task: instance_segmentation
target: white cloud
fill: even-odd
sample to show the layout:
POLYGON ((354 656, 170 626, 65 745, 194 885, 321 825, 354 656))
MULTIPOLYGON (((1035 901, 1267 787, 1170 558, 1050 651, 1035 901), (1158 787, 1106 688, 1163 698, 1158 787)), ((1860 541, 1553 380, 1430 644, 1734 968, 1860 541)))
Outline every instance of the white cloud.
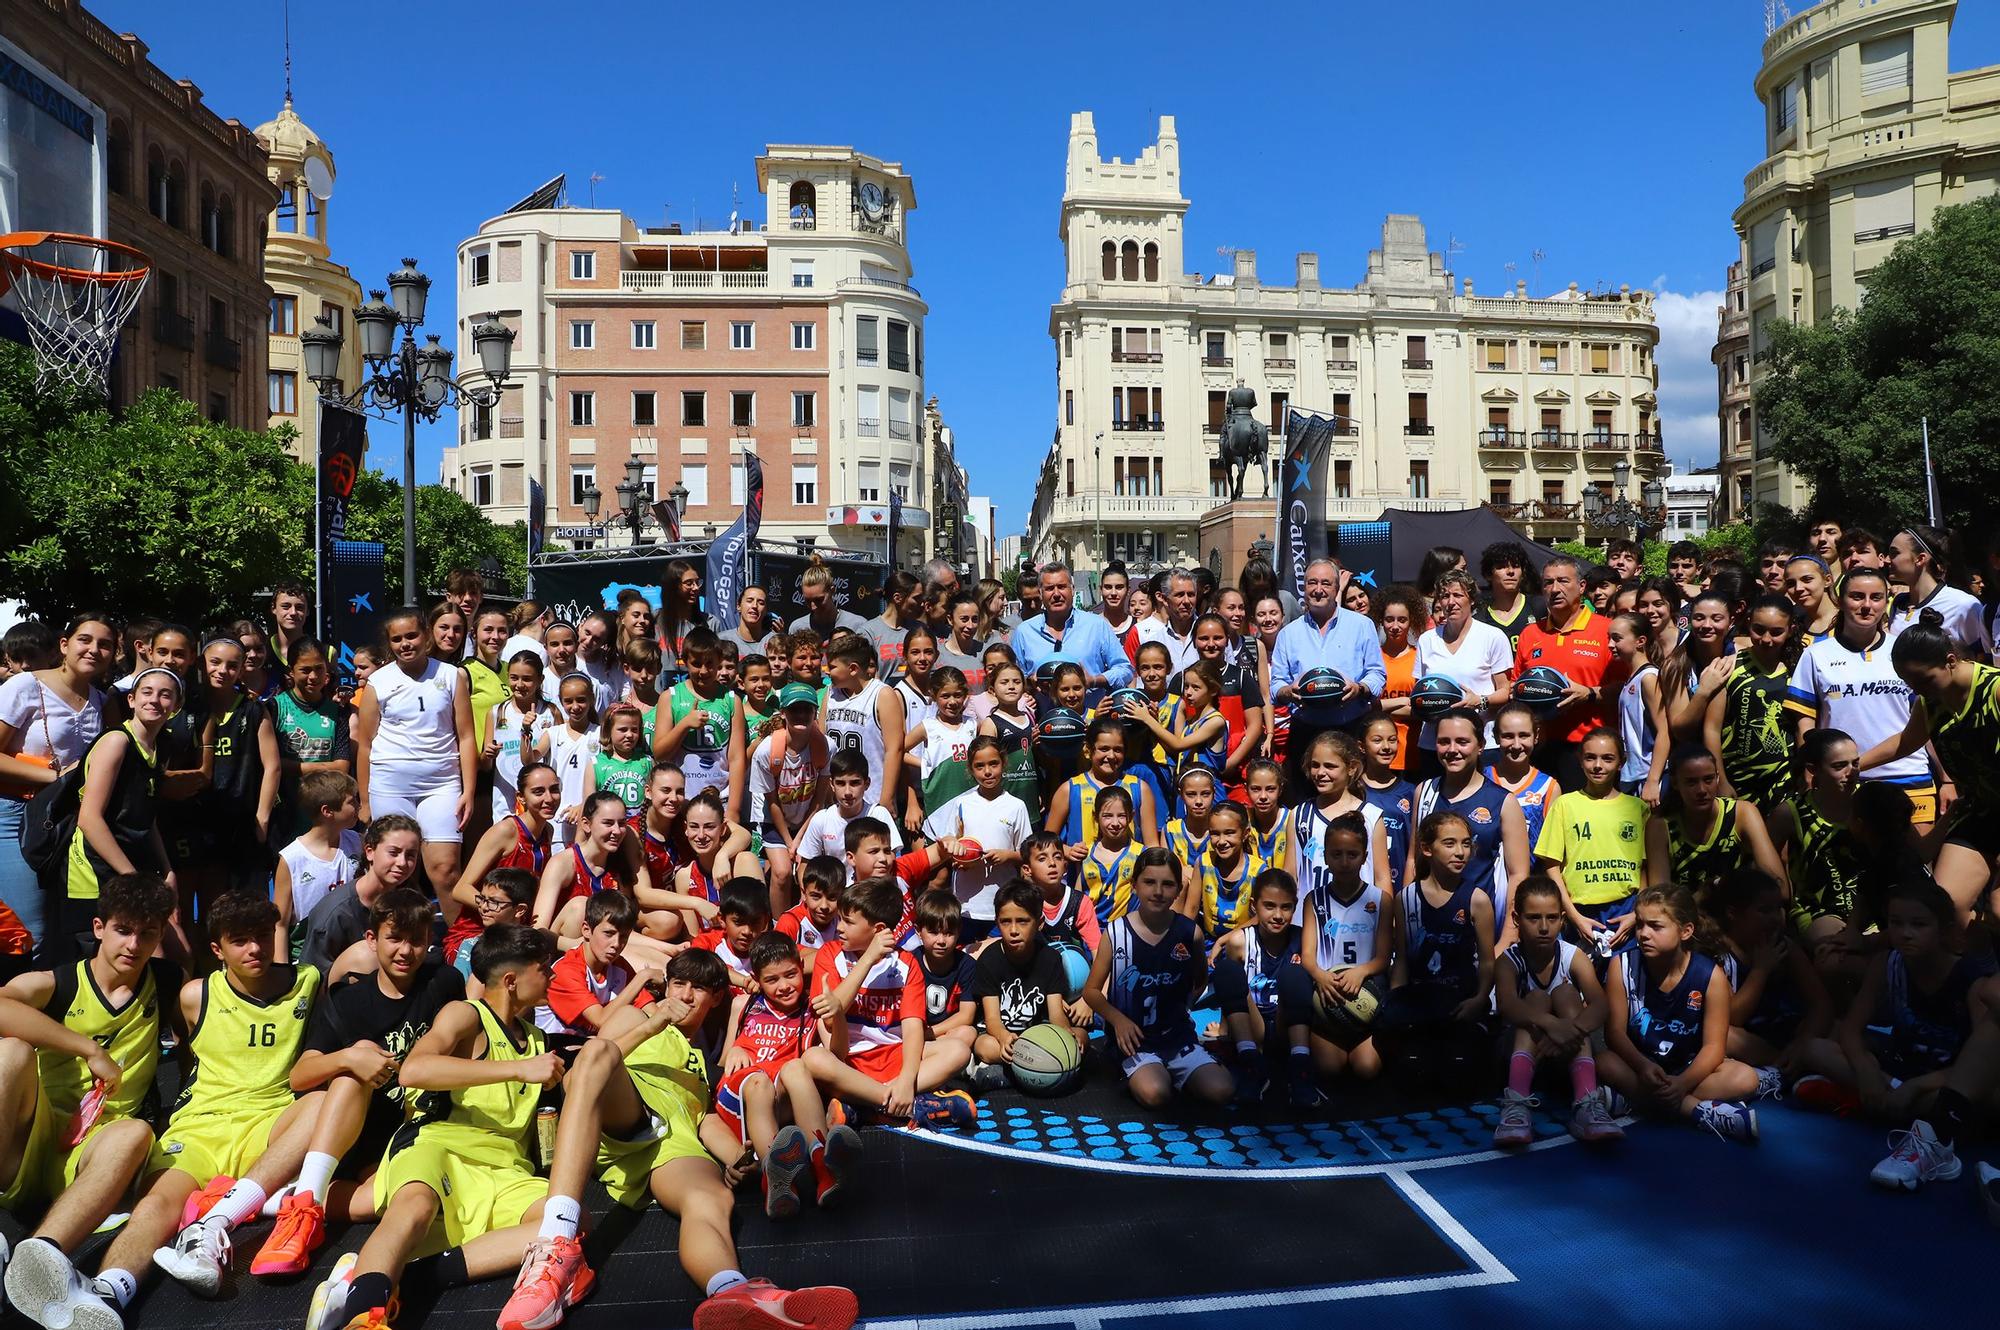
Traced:
POLYGON ((1659 407, 1667 454, 1680 466, 1711 466, 1717 461, 1718 446, 1716 374, 1710 359, 1718 328, 1718 310, 1724 300, 1724 292, 1713 290, 1686 294, 1660 289, 1655 296, 1654 307, 1660 339, 1657 355, 1660 370, 1659 407))

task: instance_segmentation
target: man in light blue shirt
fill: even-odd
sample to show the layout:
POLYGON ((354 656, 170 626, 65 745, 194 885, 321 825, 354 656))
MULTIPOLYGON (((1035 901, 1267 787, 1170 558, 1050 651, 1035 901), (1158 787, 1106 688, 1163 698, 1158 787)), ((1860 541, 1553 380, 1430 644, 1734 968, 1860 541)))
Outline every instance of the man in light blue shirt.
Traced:
POLYGON ((1086 685, 1092 692, 1123 687, 1133 679, 1133 667, 1110 628, 1098 614, 1073 609, 1073 585, 1070 570, 1060 563, 1043 566, 1038 579, 1043 612, 1021 623, 1013 632, 1012 645, 1032 688, 1037 667, 1049 660, 1076 661, 1086 671, 1086 685))
POLYGON ((1386 684, 1386 671, 1377 630, 1368 616, 1338 607, 1336 596, 1340 570, 1333 560, 1317 560, 1305 572, 1305 613, 1280 629, 1274 645, 1270 675, 1274 702, 1293 704, 1288 755, 1299 772, 1312 737, 1331 728, 1349 729, 1369 714, 1386 684), (1349 684, 1339 699, 1317 702, 1302 701, 1296 690, 1297 681, 1312 669, 1335 669, 1349 684))

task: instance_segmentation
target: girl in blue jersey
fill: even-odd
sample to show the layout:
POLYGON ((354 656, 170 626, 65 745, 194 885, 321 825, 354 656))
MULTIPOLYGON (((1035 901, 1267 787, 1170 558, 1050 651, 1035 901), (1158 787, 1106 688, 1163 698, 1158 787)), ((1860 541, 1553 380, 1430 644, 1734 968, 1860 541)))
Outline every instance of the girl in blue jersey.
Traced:
POLYGON ((1196 922, 1205 937, 1219 940, 1227 932, 1246 923, 1250 912, 1249 887, 1257 869, 1245 850, 1247 813, 1241 804, 1225 799, 1213 811, 1206 851, 1185 864, 1183 892, 1177 908, 1196 922))
POLYGON ((1293 826, 1292 810, 1282 804, 1284 778, 1283 767, 1268 758, 1255 758, 1244 766, 1244 792, 1249 812, 1249 825, 1246 831, 1248 850, 1261 868, 1284 867, 1290 860, 1293 826))
POLYGON ((1530 759, 1539 742, 1537 719, 1532 710, 1522 703, 1510 701, 1497 712, 1493 721, 1497 758, 1483 773, 1487 779, 1513 796, 1522 812, 1530 850, 1537 843, 1547 811, 1563 791, 1553 776, 1535 767, 1530 759))
POLYGON ((1234 1065, 1238 1103, 1259 1102, 1267 1088, 1269 1060, 1282 1056, 1287 1048, 1303 1046, 1309 1036, 1302 1013, 1294 1008, 1290 975, 1302 965, 1302 931, 1292 920, 1297 906, 1297 886, 1285 870, 1268 868, 1258 873, 1251 887, 1251 920, 1223 937, 1215 955, 1211 987, 1222 1011, 1221 1046, 1234 1065))
POLYGON ((1166 821, 1164 843, 1184 865, 1192 861, 1205 851, 1209 832, 1209 821, 1219 793, 1219 785, 1213 773, 1202 767, 1192 767, 1182 772, 1177 783, 1181 815, 1166 821))
POLYGON ((1362 871, 1363 879, 1386 891, 1389 883, 1387 839, 1381 812, 1368 805, 1361 792, 1365 785, 1360 745, 1342 731, 1328 730, 1312 738, 1302 764, 1315 793, 1294 810, 1291 862, 1286 866, 1298 884, 1302 898, 1325 886, 1330 876, 1323 857, 1323 837, 1331 820, 1348 812, 1361 812, 1368 830, 1368 855, 1362 871))
POLYGON ((1211 1104, 1227 1103, 1234 1091, 1232 1077, 1198 1042, 1191 1014, 1191 1001, 1206 981, 1206 951, 1195 923, 1174 909, 1183 885, 1181 864, 1166 849, 1154 846, 1142 852, 1134 872, 1134 909, 1107 929, 1085 985, 1085 1000, 1105 1023, 1134 1100, 1152 1109, 1166 1105, 1177 1092, 1211 1104))
POLYGON ((1397 939, 1389 992, 1375 1026, 1389 1053, 1455 1080, 1478 1072, 1490 1048, 1487 1022, 1494 971, 1494 922, 1492 897, 1467 875, 1476 844, 1469 820, 1457 811, 1438 811, 1422 819, 1415 837, 1417 874, 1395 898, 1394 935, 1397 939))
POLYGON ((1131 796, 1137 815, 1135 837, 1143 844, 1153 844, 1159 837, 1157 814, 1150 788, 1125 768, 1125 742, 1122 724, 1115 717, 1101 716, 1091 722, 1084 738, 1089 769, 1056 786, 1043 829, 1063 835, 1065 857, 1074 865, 1085 859, 1097 836, 1094 811, 1097 794, 1106 788, 1121 787, 1131 796))
POLYGON ((1613 958, 1605 985, 1608 1002, 1607 1048, 1597 1064, 1601 1077, 1642 1112, 1688 1119, 1728 1140, 1755 1143, 1757 1135, 1756 1113, 1743 1102, 1759 1093, 1756 1069, 1727 1055, 1731 992, 1724 969, 1713 960, 1713 936, 1697 939, 1702 930, 1713 927, 1701 917, 1692 892, 1682 885, 1651 885, 1638 893, 1634 908, 1636 949, 1613 958))
MULTIPOLYGON (((1477 721, 1467 713, 1453 712, 1434 723, 1435 756, 1443 774, 1418 784, 1414 812, 1419 824, 1433 812, 1448 810, 1462 815, 1474 837, 1472 858, 1466 870, 1468 878, 1488 895, 1500 931, 1499 946, 1512 942, 1511 917, 1506 910, 1510 887, 1525 877, 1531 864, 1525 819, 1513 796, 1480 775, 1481 731, 1477 721)), ((1405 882, 1416 878, 1414 848, 1405 882)))
POLYGON ((1831 1028, 1832 1004, 1806 949, 1796 944, 1786 929, 1787 908, 1780 881, 1757 869, 1741 868, 1726 873, 1703 899, 1703 908, 1721 924, 1721 962, 1732 989, 1728 1054, 1759 1069, 1760 1088, 1777 1088, 1785 1077, 1801 1072, 1807 1048, 1831 1028))
POLYGON ((1499 1147, 1528 1145, 1532 1140, 1533 1081, 1539 1061, 1561 1057, 1568 1062, 1573 1098, 1568 1130, 1580 1141, 1599 1142, 1623 1136, 1598 1085, 1592 1038, 1605 1022, 1606 1000, 1590 957, 1562 936, 1566 920, 1560 888, 1546 876, 1530 875, 1515 892, 1512 906, 1518 940, 1503 951, 1496 964, 1496 1003, 1499 1015, 1511 1028, 1511 1057, 1493 1144, 1499 1147))
POLYGON ((1323 836, 1327 883, 1307 896, 1303 906, 1301 975, 1291 981, 1295 990, 1286 996, 1287 1005, 1313 1013, 1309 1043, 1295 1038, 1288 1054, 1293 1105, 1307 1108, 1321 1101, 1318 1083, 1348 1071, 1361 1080, 1373 1079, 1381 1070, 1381 1057, 1350 1005, 1366 989, 1378 1003, 1385 988, 1392 947, 1392 895, 1363 880, 1362 870, 1366 857, 1368 828, 1361 814, 1351 811, 1332 820, 1323 836), (1338 1019, 1327 1019, 1330 1011, 1342 1013, 1338 1019))
POLYGON ((1180 702, 1162 720, 1150 703, 1133 699, 1124 703, 1123 716, 1148 730, 1169 755, 1177 772, 1199 766, 1220 777, 1227 755, 1228 721, 1218 706, 1223 689, 1220 673, 1214 661, 1197 660, 1183 672, 1180 702))
POLYGON ((1397 723, 1391 716, 1381 715, 1371 719, 1363 733, 1364 779, 1363 794, 1367 804, 1380 812, 1388 854, 1389 888, 1392 892, 1401 890, 1407 866, 1415 799, 1415 786, 1400 775, 1394 764, 1401 741, 1397 723))

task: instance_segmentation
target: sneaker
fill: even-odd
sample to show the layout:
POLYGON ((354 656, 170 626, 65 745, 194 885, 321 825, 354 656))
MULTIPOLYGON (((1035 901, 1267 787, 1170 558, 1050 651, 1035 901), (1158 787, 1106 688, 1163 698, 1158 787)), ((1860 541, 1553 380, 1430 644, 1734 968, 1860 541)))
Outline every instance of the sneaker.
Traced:
MULTIPOLYGON (((812 1141, 798 1126, 786 1126, 777 1133, 772 1148, 763 1165, 764 1208, 768 1217, 775 1220, 788 1220, 796 1217, 801 1207, 800 1176, 810 1171, 812 1164, 812 1141)), ((517 1327, 503 1325, 502 1330, 517 1330, 517 1327)), ((541 1330, 536 1326, 529 1326, 526 1330, 541 1330)))
POLYGON ((47 1240, 30 1238, 20 1243, 13 1251, 3 1276, 6 1300, 28 1320, 48 1330, 125 1330, 115 1301, 81 1276, 64 1252, 47 1240))
POLYGON ((988 1062, 977 1062, 967 1072, 965 1078, 974 1090, 981 1093, 1003 1088, 1009 1083, 1006 1068, 1000 1064, 988 1062))
POLYGON ((1784 1079, 1783 1072, 1775 1066, 1763 1066, 1755 1069, 1757 1076, 1756 1099, 1781 1097, 1784 1089, 1784 1079))
POLYGON ((1509 1088, 1502 1093, 1500 1116, 1493 1135, 1493 1143, 1496 1148, 1522 1147, 1532 1142, 1534 1135, 1531 1109, 1539 1105, 1539 1099, 1531 1095, 1524 1095, 1509 1088))
POLYGON ((1976 1172, 1982 1208, 1989 1224, 2000 1228, 2000 1169, 1985 1161, 1979 1161, 1976 1166, 1976 1172))
POLYGON ((326 1231, 324 1208, 307 1192, 295 1192, 287 1196, 279 1212, 274 1229, 253 1261, 250 1272, 255 1276, 265 1277, 301 1274, 310 1268, 313 1256, 324 1242, 326 1231))
POLYGON ((1608 1086, 1600 1085, 1596 1093, 1602 1096, 1603 1104, 1608 1115, 1614 1119, 1629 1116, 1631 1111, 1629 1103, 1620 1092, 1608 1086))
POLYGON ((393 1318, 397 1310, 393 1308, 387 1309, 378 1307, 369 1309, 351 1318, 346 1324, 343 1330, 390 1330, 393 1318))
POLYGON ((836 1203, 841 1195, 852 1186, 864 1150, 860 1133, 844 1125, 829 1127, 822 1147, 814 1152, 813 1161, 817 1185, 817 1204, 826 1207, 836 1203))
POLYGON ((1579 1141, 1591 1143, 1622 1139, 1625 1133, 1608 1110, 1606 1089, 1601 1087, 1575 1101, 1569 1125, 1570 1134, 1579 1141))
POLYGON ((1754 1145, 1759 1137, 1756 1110, 1740 1103, 1709 1100, 1698 1103, 1693 1115, 1693 1122, 1709 1129, 1722 1139, 1754 1145))
POLYGON ((1269 1086, 1269 1073, 1266 1061, 1262 1053, 1254 1050, 1247 1052, 1239 1051, 1235 1075, 1235 1099, 1240 1104, 1253 1104, 1261 1101, 1269 1086))
POLYGON ((1909 1130, 1890 1133, 1888 1139, 1890 1153, 1871 1170, 1870 1179, 1879 1186, 1914 1191, 1926 1182, 1955 1180, 1961 1174, 1962 1166, 1952 1145, 1938 1140, 1930 1123, 1916 1119, 1909 1130))
POLYGON ((1799 1105, 1845 1117, 1857 1112, 1861 1107, 1859 1097, 1855 1091, 1824 1075, 1812 1074, 1800 1078, 1793 1084, 1791 1092, 1793 1098, 1799 1105))
POLYGON ((849 1330, 858 1317, 858 1301, 851 1290, 830 1286, 811 1287, 794 1291, 779 1288, 760 1278, 742 1283, 711 1296, 696 1306, 692 1330, 849 1330))
POLYGON ((1288 1095, 1291 1106, 1296 1109, 1308 1109, 1317 1107, 1325 1103, 1327 1097, 1319 1086, 1316 1071, 1310 1058, 1295 1057, 1290 1060, 1288 1083, 1288 1095))
POLYGON ((536 1240, 529 1245, 512 1293, 496 1322, 498 1330, 548 1330, 562 1321, 566 1309, 582 1301, 594 1288, 595 1276, 586 1263, 580 1239, 571 1236, 536 1240))
POLYGON ((229 1231, 219 1222, 203 1221, 179 1232, 171 1246, 158 1248, 153 1255, 153 1263, 199 1296, 214 1297, 220 1292, 224 1275, 230 1262, 232 1243, 229 1231))
POLYGON ((206 1216, 209 1212, 235 1184, 236 1179, 225 1175, 218 1175, 207 1184, 188 1198, 184 1204, 179 1226, 182 1231, 190 1228, 206 1216))
POLYGON ((340 1330, 346 1323, 346 1302, 355 1267, 358 1262, 358 1253, 350 1252, 339 1256, 329 1276, 317 1286, 310 1302, 305 1330, 340 1330))
POLYGON ((975 1126, 978 1118, 977 1105, 970 1095, 963 1091, 930 1091, 917 1096, 911 1116, 911 1124, 935 1128, 949 1126, 964 1129, 975 1126))

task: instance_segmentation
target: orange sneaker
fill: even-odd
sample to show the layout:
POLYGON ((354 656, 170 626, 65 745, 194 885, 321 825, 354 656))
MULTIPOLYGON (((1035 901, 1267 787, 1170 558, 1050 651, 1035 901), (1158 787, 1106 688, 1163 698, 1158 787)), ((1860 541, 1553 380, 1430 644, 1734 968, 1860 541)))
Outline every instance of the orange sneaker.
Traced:
POLYGON ((548 1330, 562 1321, 565 1311, 585 1299, 594 1287, 595 1277, 585 1261, 580 1239, 560 1237, 532 1242, 527 1250, 514 1290, 496 1322, 499 1330, 548 1330))
POLYGON ((708 1298, 697 1306, 693 1319, 694 1330, 850 1330, 858 1316, 858 1302, 851 1290, 833 1286, 811 1287, 794 1291, 780 1288, 760 1279, 739 1284, 708 1298))
POLYGON ((217 1175, 206 1185, 189 1197, 184 1205, 179 1228, 186 1229, 199 1221, 210 1211, 235 1184, 236 1179, 227 1175, 217 1175))
POLYGON ((346 1322, 345 1330, 390 1330, 391 1320, 396 1310, 393 1306, 389 1309, 375 1307, 356 1315, 346 1322))
POLYGON ((311 1265, 313 1256, 326 1239, 325 1210, 308 1192, 292 1192, 281 1204, 273 1231, 251 1264, 251 1274, 261 1277, 295 1275, 305 1272, 311 1265))

